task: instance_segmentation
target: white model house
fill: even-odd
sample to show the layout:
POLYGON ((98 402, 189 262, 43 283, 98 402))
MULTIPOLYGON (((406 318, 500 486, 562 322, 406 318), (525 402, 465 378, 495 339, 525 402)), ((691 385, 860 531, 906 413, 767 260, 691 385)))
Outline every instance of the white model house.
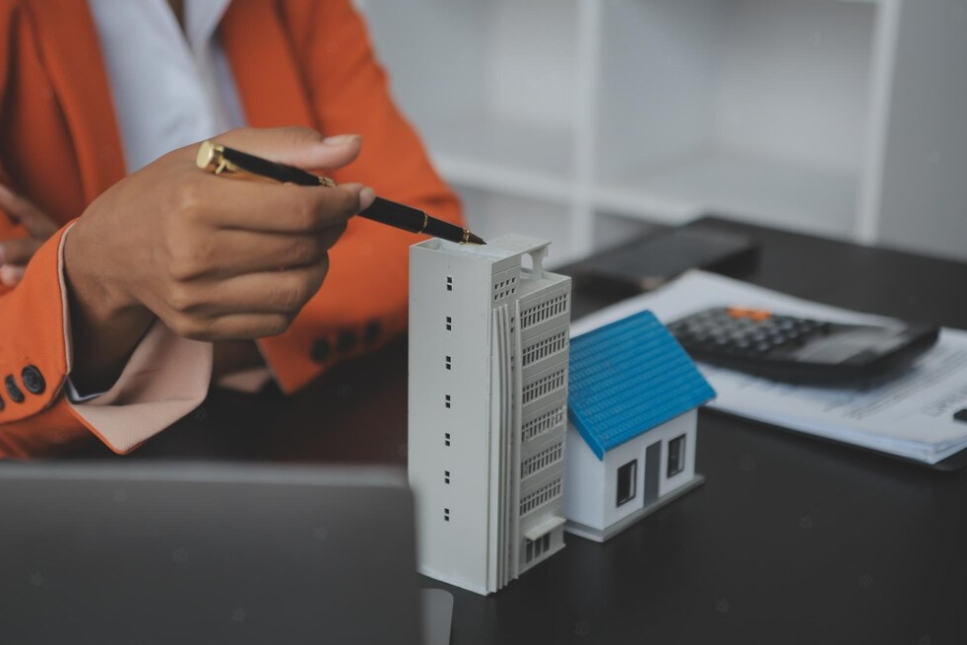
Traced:
POLYGON ((542 270, 548 242, 518 235, 507 235, 482 246, 458 245, 434 238, 410 247, 408 464, 410 483, 417 497, 418 567, 426 575, 481 594, 492 593, 563 547, 564 442, 566 437, 570 300, 570 278, 542 270))
POLYGON ((684 350, 652 313, 645 311, 571 338, 568 449, 566 456, 566 500, 567 532, 601 542, 704 481, 695 471, 697 407, 716 395, 684 350))

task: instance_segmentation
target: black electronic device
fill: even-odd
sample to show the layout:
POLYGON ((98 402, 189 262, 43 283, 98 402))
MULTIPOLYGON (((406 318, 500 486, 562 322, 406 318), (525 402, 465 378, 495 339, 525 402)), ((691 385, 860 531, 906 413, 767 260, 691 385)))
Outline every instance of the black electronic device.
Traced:
POLYGON ((669 323, 668 329, 695 360, 781 381, 822 385, 862 384, 889 377, 906 367, 938 340, 939 328, 935 326, 903 324, 899 322, 895 325, 854 325, 783 315, 762 310, 737 307, 718 307, 704 310, 669 323))
POLYGON ((736 274, 755 267, 758 257, 759 248, 749 236, 721 231, 682 227, 639 239, 591 257, 578 265, 576 276, 592 287, 613 291, 620 291, 627 295, 653 290, 690 269, 700 269, 729 274, 736 274))
POLYGON ((244 464, 93 462, 23 464, 0 462, 0 642, 11 645, 67 643, 74 645, 204 643, 261 644, 267 643, 422 644, 412 496, 404 474, 394 468, 244 464))

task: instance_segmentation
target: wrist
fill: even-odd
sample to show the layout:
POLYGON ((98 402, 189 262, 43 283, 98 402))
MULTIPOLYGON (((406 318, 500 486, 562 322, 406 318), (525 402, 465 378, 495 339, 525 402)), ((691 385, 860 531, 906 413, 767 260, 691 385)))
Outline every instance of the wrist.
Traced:
POLYGON ((62 273, 68 295, 73 357, 71 375, 73 380, 83 391, 108 390, 121 373, 130 356, 154 320, 153 313, 124 291, 104 261, 104 249, 85 246, 84 230, 79 220, 67 233, 64 241, 62 273))
POLYGON ((127 291, 116 278, 117 272, 106 265, 105 259, 110 255, 109 250, 104 248, 102 243, 89 244, 86 239, 86 231, 82 220, 78 220, 65 234, 63 254, 63 273, 72 307, 78 306, 86 318, 92 321, 106 321, 149 316, 150 312, 127 291))

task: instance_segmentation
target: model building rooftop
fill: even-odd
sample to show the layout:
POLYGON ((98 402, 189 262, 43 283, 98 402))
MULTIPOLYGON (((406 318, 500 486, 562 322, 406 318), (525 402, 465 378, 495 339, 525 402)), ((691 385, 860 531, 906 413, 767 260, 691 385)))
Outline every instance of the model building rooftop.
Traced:
POLYGON ((435 238, 414 245, 411 249, 423 251, 433 251, 471 261, 476 260, 483 264, 493 265, 495 272, 506 268, 501 264, 519 265, 519 258, 523 255, 531 256, 532 267, 523 266, 522 278, 539 281, 551 276, 553 280, 560 277, 555 274, 546 273, 543 269, 543 263, 548 251, 549 241, 518 234, 507 234, 487 241, 487 245, 459 244, 435 238))

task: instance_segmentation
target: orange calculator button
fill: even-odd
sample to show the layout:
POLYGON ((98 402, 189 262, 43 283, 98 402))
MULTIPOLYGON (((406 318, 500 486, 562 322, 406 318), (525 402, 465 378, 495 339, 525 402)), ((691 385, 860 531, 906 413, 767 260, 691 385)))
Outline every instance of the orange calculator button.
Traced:
POLYGON ((728 313, 731 317, 738 318, 747 318, 757 322, 762 322, 768 320, 772 316, 771 312, 764 310, 735 307, 728 308, 728 313))

